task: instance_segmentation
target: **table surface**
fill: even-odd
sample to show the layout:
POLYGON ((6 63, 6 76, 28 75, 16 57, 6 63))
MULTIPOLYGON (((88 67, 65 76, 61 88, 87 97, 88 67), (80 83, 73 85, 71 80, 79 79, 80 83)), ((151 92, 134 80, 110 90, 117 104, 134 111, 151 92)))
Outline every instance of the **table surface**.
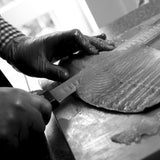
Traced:
MULTIPOLYGON (((63 148, 64 144, 61 139, 64 139, 62 138, 55 139, 54 115, 51 119, 49 124, 46 130, 47 137, 53 152, 57 149, 60 153, 58 154, 62 155, 63 153, 68 155, 61 156, 62 159, 66 159, 87 160, 115 160, 119 159, 132 160, 138 160, 147 158, 150 158, 153 153, 157 153, 160 155, 159 151, 160 149, 160 139, 159 135, 147 136, 142 139, 140 143, 133 143, 129 145, 115 143, 111 141, 111 137, 124 129, 142 121, 147 117, 153 117, 160 112, 160 108, 157 108, 150 111, 139 114, 122 114, 102 109, 99 109, 89 105, 84 102, 74 95, 67 98, 54 112, 57 118, 61 128, 69 145, 74 157, 70 156, 69 153, 68 148, 63 148)), ((126 31, 138 25, 142 22, 149 19, 154 16, 160 13, 160 2, 157 0, 152 0, 151 4, 147 4, 126 15, 114 22, 104 27, 100 30, 106 33, 110 39, 116 39, 119 35, 123 35, 126 31)), ((157 41, 149 45, 159 48, 157 41)), ((129 33, 130 37, 119 36, 128 39, 133 35, 129 33)), ((119 39, 117 39, 117 43, 119 43, 119 39)), ((73 66, 69 67, 72 68, 73 66)))

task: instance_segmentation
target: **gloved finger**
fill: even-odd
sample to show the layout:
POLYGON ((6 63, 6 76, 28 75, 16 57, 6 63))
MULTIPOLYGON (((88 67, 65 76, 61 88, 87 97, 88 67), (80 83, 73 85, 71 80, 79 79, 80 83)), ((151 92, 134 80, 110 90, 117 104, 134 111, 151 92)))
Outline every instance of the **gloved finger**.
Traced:
POLYGON ((114 43, 112 42, 114 41, 108 40, 104 40, 100 38, 90 37, 86 36, 89 40, 90 44, 91 44, 96 47, 97 50, 100 51, 109 51, 114 49, 115 47, 114 43))
POLYGON ((57 55, 57 58, 55 59, 61 59, 62 57, 70 55, 80 50, 86 51, 84 52, 87 54, 98 54, 98 51, 95 46, 94 46, 89 42, 88 38, 87 38, 82 34, 80 30, 76 29, 71 30, 58 33, 55 35, 51 36, 47 38, 47 43, 52 45, 53 41, 55 41, 55 37, 61 46, 58 47, 61 47, 60 50, 64 50, 62 51, 63 55, 57 55), (65 53, 63 53, 63 52, 65 51, 65 53))
POLYGON ((102 33, 100 34, 92 37, 99 38, 105 40, 106 40, 106 34, 104 33, 102 33))
POLYGON ((60 82, 62 82, 69 78, 69 74, 67 70, 57 65, 55 65, 51 63, 48 62, 46 65, 45 72, 42 74, 44 74, 43 77, 46 77, 48 79, 60 82))
POLYGON ((89 39, 84 35, 77 29, 73 29, 75 30, 71 30, 71 33, 73 37, 74 44, 75 44, 78 52, 79 50, 86 51, 83 53, 90 54, 88 55, 93 54, 98 54, 98 51, 96 47, 90 43, 89 39))

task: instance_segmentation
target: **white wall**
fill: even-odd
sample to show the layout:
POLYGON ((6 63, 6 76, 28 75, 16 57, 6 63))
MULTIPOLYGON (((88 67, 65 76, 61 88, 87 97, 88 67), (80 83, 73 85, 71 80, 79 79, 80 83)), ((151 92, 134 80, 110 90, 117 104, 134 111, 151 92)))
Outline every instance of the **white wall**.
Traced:
POLYGON ((105 26, 107 24, 111 22, 133 10, 136 8, 137 8, 137 1, 139 0, 86 0, 86 4, 87 3, 90 10, 94 17, 97 24, 100 28, 105 26))

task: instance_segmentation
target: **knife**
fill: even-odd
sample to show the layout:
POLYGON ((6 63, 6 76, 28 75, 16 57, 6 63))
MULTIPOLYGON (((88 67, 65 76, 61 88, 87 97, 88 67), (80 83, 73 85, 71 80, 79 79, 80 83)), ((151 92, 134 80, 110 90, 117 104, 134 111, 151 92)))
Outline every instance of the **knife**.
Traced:
POLYGON ((51 103, 53 103, 58 102, 59 104, 63 102, 66 98, 76 91, 79 84, 80 76, 80 74, 77 74, 66 81, 62 83, 59 86, 59 83, 55 84, 57 83, 50 84, 47 88, 48 89, 46 89, 41 92, 37 94, 42 95, 51 103))
POLYGON ((100 64, 97 64, 90 67, 85 67, 87 68, 83 69, 76 74, 74 75, 64 82, 59 84, 60 83, 54 83, 54 82, 48 86, 46 90, 45 88, 39 95, 43 95, 46 99, 50 101, 50 103, 58 102, 59 104, 61 103, 68 97, 75 92, 80 84, 80 83, 84 76, 85 77, 89 77, 91 78, 95 76, 94 71, 97 67, 100 64))

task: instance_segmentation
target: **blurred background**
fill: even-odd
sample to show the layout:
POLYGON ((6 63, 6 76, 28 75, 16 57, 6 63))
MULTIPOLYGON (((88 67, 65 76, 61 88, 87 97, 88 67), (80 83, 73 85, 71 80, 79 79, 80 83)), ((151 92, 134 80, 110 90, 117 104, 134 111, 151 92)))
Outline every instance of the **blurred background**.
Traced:
MULTIPOLYGON (((47 34, 53 32, 61 30, 67 30, 71 29, 76 28, 80 29, 84 34, 90 35, 94 35, 99 29, 103 27, 107 24, 113 21, 127 13, 144 4, 149 2, 149 0, 0 0, 0 14, 10 23, 27 35, 32 36, 39 36, 47 34)), ((42 79, 38 78, 35 78, 24 75, 18 72, 14 69, 4 60, 0 59, 0 66, 2 71, 14 87, 23 89, 29 91, 40 89, 39 81, 42 79)))

